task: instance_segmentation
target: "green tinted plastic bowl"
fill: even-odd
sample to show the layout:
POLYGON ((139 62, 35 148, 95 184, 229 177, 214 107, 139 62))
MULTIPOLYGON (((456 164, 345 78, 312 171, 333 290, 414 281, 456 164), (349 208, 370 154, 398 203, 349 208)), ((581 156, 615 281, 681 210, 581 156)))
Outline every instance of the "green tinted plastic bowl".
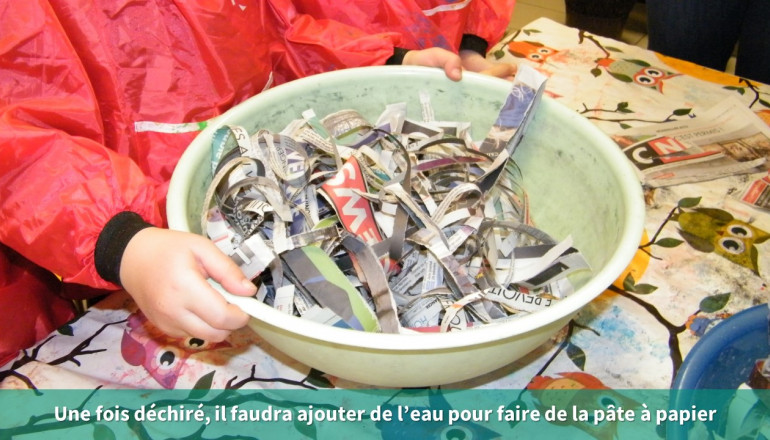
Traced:
MULTIPOLYGON (((592 274, 574 278, 576 292, 545 310, 511 321, 460 332, 429 334, 375 334, 337 328, 286 315, 251 298, 237 303, 253 317, 248 325, 260 336, 282 352, 314 368, 345 379, 378 386, 409 387, 445 384, 472 378, 507 365, 542 344, 607 287, 623 272, 637 249, 643 228, 644 208, 640 186, 631 167, 616 145, 604 134, 579 114, 545 97, 514 157, 523 172, 523 184, 529 194, 533 219, 539 227, 560 240, 570 234, 593 268, 592 274)), ((318 116, 351 107, 374 120, 387 104, 406 101, 412 118, 420 119, 419 91, 429 91, 437 120, 471 121, 475 139, 482 139, 495 119, 511 87, 507 81, 466 72, 461 82, 452 82, 438 69, 399 66, 350 69, 303 78, 268 90, 232 108, 195 138, 177 164, 170 184, 167 206, 169 228, 200 233, 199 220, 202 201, 211 178, 209 174, 210 142, 215 129, 224 124, 240 125, 252 132, 263 127, 277 132, 310 107, 318 116)))

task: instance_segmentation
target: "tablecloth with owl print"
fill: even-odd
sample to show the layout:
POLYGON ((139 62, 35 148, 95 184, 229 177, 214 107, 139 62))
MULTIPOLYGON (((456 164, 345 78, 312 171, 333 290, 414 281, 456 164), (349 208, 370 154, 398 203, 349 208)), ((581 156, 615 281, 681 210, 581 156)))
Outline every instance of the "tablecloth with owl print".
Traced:
MULTIPOLYGON (((446 388, 512 389, 561 387, 584 388, 668 388, 693 345, 716 324, 740 311, 768 301, 767 285, 770 269, 770 213, 740 201, 739 196, 749 184, 765 176, 761 172, 693 183, 645 189, 646 229, 635 258, 620 278, 592 303, 580 312, 551 340, 505 368, 465 382, 442 386, 446 388)), ((140 314, 126 292, 117 292, 91 308, 86 313, 0 369, 0 388, 92 388, 101 386, 119 388, 366 388, 304 366, 271 347, 246 328, 236 332, 225 342, 212 344, 197 339, 177 340, 163 336, 140 314)), ((764 121, 770 123, 770 86, 718 72, 540 18, 503 38, 489 53, 490 60, 531 65, 549 77, 545 93, 593 122, 606 133, 614 137, 633 127, 649 126, 696 117, 728 99, 737 99, 764 121)))

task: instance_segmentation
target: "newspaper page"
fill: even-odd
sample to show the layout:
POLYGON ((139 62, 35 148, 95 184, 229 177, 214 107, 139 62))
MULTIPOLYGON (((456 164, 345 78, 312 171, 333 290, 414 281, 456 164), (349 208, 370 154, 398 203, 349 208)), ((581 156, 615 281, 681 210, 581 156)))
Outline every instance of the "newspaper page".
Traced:
POLYGON ((638 170, 643 184, 652 187, 660 187, 715 179, 733 175, 751 173, 767 169, 770 152, 770 128, 750 110, 737 99, 730 99, 693 119, 624 130, 611 137, 621 146, 626 156, 638 170))

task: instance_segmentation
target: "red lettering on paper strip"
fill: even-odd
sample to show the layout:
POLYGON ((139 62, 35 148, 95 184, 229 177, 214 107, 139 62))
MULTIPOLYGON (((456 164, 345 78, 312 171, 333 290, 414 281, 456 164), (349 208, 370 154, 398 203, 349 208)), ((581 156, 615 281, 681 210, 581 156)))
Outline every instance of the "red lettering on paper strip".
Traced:
POLYGON ((369 201, 355 191, 366 192, 365 183, 358 162, 354 157, 350 157, 337 174, 325 183, 321 187, 331 201, 335 208, 342 224, 348 231, 364 240, 369 245, 382 241, 382 237, 374 219, 374 215, 369 201))

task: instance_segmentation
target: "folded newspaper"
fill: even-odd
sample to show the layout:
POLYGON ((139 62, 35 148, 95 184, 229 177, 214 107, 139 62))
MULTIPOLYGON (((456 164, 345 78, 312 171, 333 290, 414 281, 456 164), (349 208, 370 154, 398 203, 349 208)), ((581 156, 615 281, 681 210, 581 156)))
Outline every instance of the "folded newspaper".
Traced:
POLYGON ((567 275, 590 267, 568 237, 559 242, 530 223, 526 194, 518 184, 519 172, 511 157, 543 92, 544 78, 537 71, 522 66, 488 135, 478 143, 471 139, 469 122, 434 120, 429 93, 420 93, 421 119, 410 118, 405 102, 388 105, 373 123, 351 108, 320 117, 308 109, 278 134, 264 130, 251 134, 239 127, 221 127, 215 134, 212 149, 212 180, 201 217, 202 229, 259 287, 256 298, 283 312, 335 326, 366 331, 394 333, 461 330, 508 319, 545 309, 573 291, 567 275), (231 140, 238 145, 229 150, 231 140))
POLYGON ((770 128, 755 114, 737 99, 731 98, 695 118, 624 130, 614 135, 613 139, 622 147, 626 157, 638 168, 643 184, 653 187, 659 187, 710 180, 738 174, 744 174, 767 170, 770 153, 770 128))

